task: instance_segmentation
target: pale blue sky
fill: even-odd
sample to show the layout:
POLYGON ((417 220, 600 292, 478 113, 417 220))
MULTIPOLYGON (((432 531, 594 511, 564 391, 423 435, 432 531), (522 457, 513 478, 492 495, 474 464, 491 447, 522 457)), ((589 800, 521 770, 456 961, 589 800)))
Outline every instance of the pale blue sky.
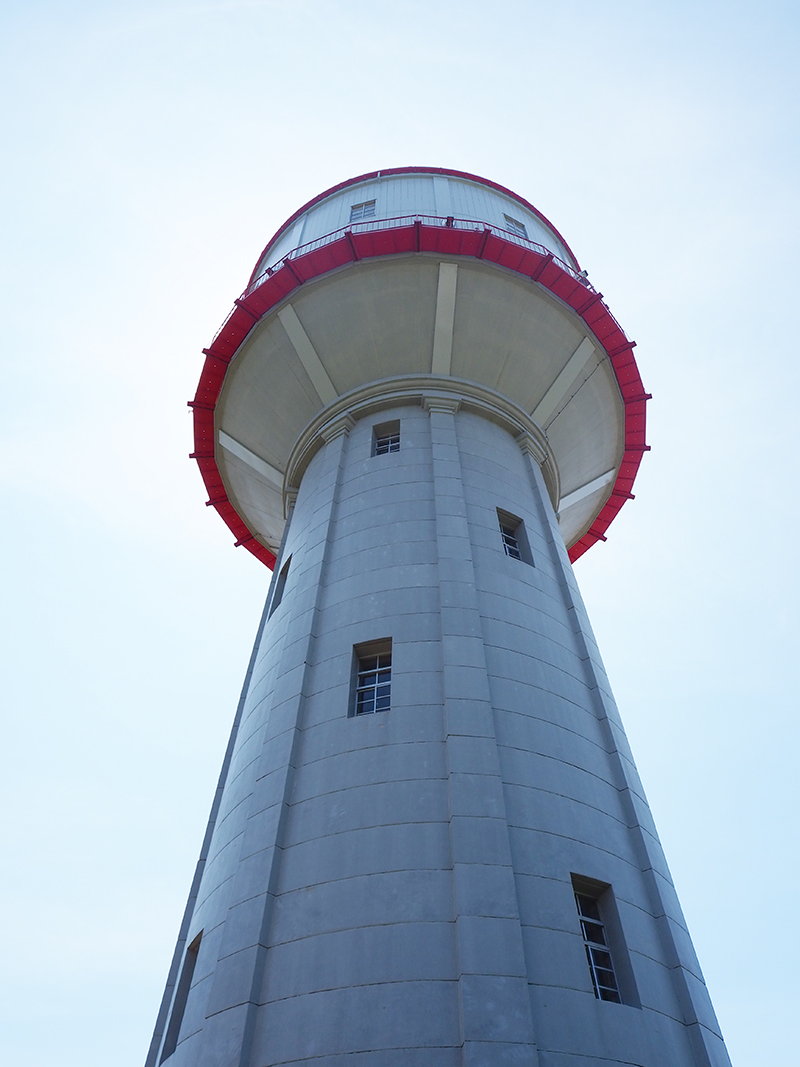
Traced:
POLYGON ((289 2, 28 2, 0 15, 3 240, 3 370, 2 471, 4 588, 4 940, 0 1061, 32 1067, 138 1067, 143 1061, 269 575, 213 515, 193 463, 187 399, 192 395, 207 346, 273 230, 307 198, 366 169, 419 164, 471 170, 508 186, 536 204, 560 229, 632 338, 651 402, 649 441, 633 501, 576 568, 735 1067, 796 1067, 799 939, 791 901, 798 876, 797 562, 796 263, 798 248, 798 8, 793 2, 527 2, 304 0, 289 2))

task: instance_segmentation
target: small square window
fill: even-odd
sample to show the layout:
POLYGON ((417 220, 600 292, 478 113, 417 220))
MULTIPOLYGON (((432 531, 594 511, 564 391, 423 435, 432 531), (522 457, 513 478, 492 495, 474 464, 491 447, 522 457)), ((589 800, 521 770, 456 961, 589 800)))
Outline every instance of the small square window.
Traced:
POLYGON ((395 421, 378 425, 373 428, 372 451, 373 456, 389 454, 400 451, 400 421, 395 421))
POLYGON ((373 217, 376 211, 376 202, 374 199, 351 206, 350 213, 350 221, 353 222, 364 218, 373 217))
POLYGON ((357 716, 390 710, 392 651, 390 638, 354 647, 354 696, 351 707, 351 715, 357 716))
POLYGON ((506 555, 512 558, 532 565, 532 558, 523 521, 519 518, 498 508, 497 514, 503 547, 506 555))
POLYGON ((516 235, 527 238, 527 233, 526 226, 520 221, 506 214, 505 213, 504 218, 507 230, 516 235))

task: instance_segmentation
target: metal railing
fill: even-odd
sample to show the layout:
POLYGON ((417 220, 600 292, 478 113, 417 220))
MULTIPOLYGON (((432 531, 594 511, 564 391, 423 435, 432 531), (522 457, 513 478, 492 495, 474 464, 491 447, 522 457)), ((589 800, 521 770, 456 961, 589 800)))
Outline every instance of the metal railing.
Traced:
POLYGON ((444 216, 415 214, 390 218, 356 221, 297 247, 264 268, 248 287, 243 296, 249 295, 288 260, 292 260, 339 240, 349 232, 353 234, 366 233, 412 225, 417 222, 430 226, 479 232, 489 231, 500 238, 542 255, 550 255, 560 268, 572 276, 589 290, 594 291, 584 274, 577 271, 548 248, 523 236, 488 222, 444 216))
MULTIPOLYGON (((348 234, 359 234, 399 228, 416 224, 482 233, 486 231, 502 239, 543 256, 550 256, 557 266, 586 288, 588 293, 598 293, 583 272, 579 271, 559 257, 550 249, 521 235, 491 223, 473 219, 416 214, 382 219, 370 219, 351 223, 297 247, 264 268, 242 294, 240 300, 244 299, 287 263, 341 239, 348 234)), ((213 344, 223 331, 235 309, 234 307, 215 334, 213 344)), ((627 335, 603 301, 606 312, 622 334, 627 335)))

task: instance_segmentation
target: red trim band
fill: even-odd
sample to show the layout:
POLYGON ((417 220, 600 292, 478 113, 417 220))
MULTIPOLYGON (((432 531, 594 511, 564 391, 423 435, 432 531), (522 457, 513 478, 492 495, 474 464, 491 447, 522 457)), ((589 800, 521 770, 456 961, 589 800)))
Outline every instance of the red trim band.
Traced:
POLYGON ((632 350, 634 346, 602 300, 587 301, 587 286, 550 255, 505 239, 488 229, 460 229, 417 222, 388 229, 346 233, 297 257, 297 263, 288 258, 255 289, 239 299, 209 348, 203 350, 206 357, 195 397, 189 404, 194 412, 195 457, 207 489, 209 506, 214 506, 236 537, 236 544, 245 547, 272 569, 276 555, 260 543, 230 502, 214 457, 214 412, 228 365, 257 321, 302 284, 340 267, 366 259, 419 252, 479 257, 516 272, 545 287, 583 319, 609 357, 625 406, 624 456, 609 497, 587 533, 568 550, 572 563, 599 540, 605 540, 605 532, 627 499, 632 499, 631 490, 643 455, 650 447, 645 443, 646 403, 651 397, 645 392, 632 350))

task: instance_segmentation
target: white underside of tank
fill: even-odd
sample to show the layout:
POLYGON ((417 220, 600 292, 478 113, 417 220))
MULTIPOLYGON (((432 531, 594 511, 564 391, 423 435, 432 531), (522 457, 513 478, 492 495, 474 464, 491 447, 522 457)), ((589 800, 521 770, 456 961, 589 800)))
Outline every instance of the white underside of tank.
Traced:
POLYGON ((582 320, 543 287, 501 268, 469 259, 449 259, 423 254, 374 260, 344 268, 304 286, 254 328, 229 368, 216 412, 218 439, 216 458, 231 502, 256 536, 273 551, 280 544, 285 518, 284 479, 289 457, 305 427, 341 398, 373 382, 405 376, 431 376, 469 382, 504 396, 539 427, 545 436, 557 469, 560 498, 556 503, 563 539, 569 547, 585 533, 610 493, 624 451, 624 407, 610 361, 582 320))

